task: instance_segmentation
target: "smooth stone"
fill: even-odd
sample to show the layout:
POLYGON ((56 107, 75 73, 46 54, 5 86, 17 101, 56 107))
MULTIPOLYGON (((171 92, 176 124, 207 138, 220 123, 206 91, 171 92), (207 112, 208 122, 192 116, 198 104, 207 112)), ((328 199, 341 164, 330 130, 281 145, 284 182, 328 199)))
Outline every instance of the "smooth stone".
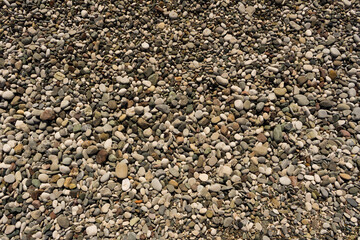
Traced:
POLYGON ((225 86, 229 84, 229 81, 227 79, 220 76, 217 76, 216 78, 216 82, 220 84, 221 85, 225 86))
POLYGON ((221 189, 221 185, 219 184, 214 184, 210 186, 209 189, 211 191, 215 192, 219 192, 221 189))
POLYGON ((274 140, 277 142, 282 142, 283 138, 282 133, 282 129, 281 125, 276 125, 276 127, 275 127, 273 132, 274 140))
POLYGON ((12 100, 14 97, 15 96, 13 92, 8 90, 6 92, 5 90, 2 94, 2 98, 6 100, 12 100))
POLYGON ((122 162, 120 163, 118 163, 116 167, 115 172, 116 177, 117 177, 121 179, 127 178, 128 174, 128 167, 126 163, 122 162))
POLYGON ((11 183, 10 184, 15 182, 16 179, 14 174, 9 174, 4 177, 4 181, 7 183, 11 183))
POLYGON ((200 174, 199 177, 199 179, 202 181, 207 181, 209 177, 207 176, 209 175, 202 173, 204 174, 200 174))
POLYGON ((151 186, 156 190, 160 192, 162 189, 162 185, 159 180, 160 179, 154 178, 151 183, 151 186))
POLYGON ((244 107, 243 101, 241 100, 235 100, 234 103, 235 108, 239 111, 241 111, 244 107))
POLYGON ((60 227, 64 228, 68 228, 70 225, 70 223, 67 217, 63 215, 60 215, 57 219, 57 223, 58 223, 60 227))
POLYGON ((203 36, 206 37, 210 36, 212 32, 209 28, 205 28, 203 31, 203 36))
POLYGON ((337 57, 341 55, 340 51, 336 48, 335 47, 331 47, 333 48, 330 48, 330 52, 333 57, 337 57))
POLYGON ((129 190, 131 186, 130 180, 127 178, 126 178, 122 180, 122 190, 125 191, 129 190))
POLYGON ((287 91, 286 88, 276 88, 275 87, 274 92, 277 96, 284 96, 285 95, 287 91))
POLYGON ((283 185, 290 185, 291 183, 291 181, 289 177, 285 176, 281 177, 280 176, 279 182, 283 185))
POLYGON ((310 103, 307 97, 303 95, 297 94, 299 95, 295 95, 294 97, 299 105, 301 106, 305 106, 309 104, 310 103))
POLYGON ((172 19, 177 19, 178 17, 178 13, 174 11, 170 11, 169 14, 169 18, 172 19))
MULTIPOLYGON (((14 225, 7 225, 4 232, 6 236, 7 235, 8 235, 12 233, 16 228, 16 226, 14 225)), ((9 238, 5 238, 3 239, 7 239, 9 238)), ((5 237, 4 235, 3 237, 5 237)))
POLYGON ((96 225, 90 225, 92 226, 88 226, 86 229, 86 234, 90 236, 94 236, 96 235, 98 230, 96 225))

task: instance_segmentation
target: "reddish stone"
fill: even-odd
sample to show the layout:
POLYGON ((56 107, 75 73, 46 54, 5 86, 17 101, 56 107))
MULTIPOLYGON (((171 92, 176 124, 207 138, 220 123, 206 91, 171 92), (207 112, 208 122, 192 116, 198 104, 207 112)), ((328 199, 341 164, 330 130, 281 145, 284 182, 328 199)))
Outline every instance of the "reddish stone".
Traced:
POLYGON ((41 113, 40 118, 43 121, 50 121, 55 119, 55 115, 56 115, 54 111, 52 110, 48 109, 46 110, 45 110, 41 113))
POLYGON ((341 135, 344 137, 349 137, 352 135, 346 130, 340 130, 341 135))
POLYGON ((257 140, 263 143, 265 143, 267 141, 267 137, 262 133, 261 133, 257 136, 257 140))

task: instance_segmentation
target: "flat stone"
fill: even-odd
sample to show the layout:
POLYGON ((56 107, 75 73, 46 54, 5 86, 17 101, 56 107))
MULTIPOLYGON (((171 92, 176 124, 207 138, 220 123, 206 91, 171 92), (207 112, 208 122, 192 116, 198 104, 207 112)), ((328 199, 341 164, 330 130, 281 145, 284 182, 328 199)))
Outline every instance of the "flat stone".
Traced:
POLYGON ((346 198, 347 202, 353 207, 357 207, 358 205, 357 201, 356 201, 352 198, 346 198))
POLYGON ((16 226, 14 225, 7 225, 4 232, 6 234, 4 235, 8 235, 12 233, 13 233, 16 228, 16 226))

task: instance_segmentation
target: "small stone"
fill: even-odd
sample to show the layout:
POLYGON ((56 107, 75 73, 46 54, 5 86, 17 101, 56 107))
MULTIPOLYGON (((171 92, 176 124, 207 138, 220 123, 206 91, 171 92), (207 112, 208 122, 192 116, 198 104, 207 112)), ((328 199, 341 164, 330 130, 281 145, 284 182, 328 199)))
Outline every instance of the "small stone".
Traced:
POLYGON ((212 32, 209 28, 205 28, 203 31, 203 36, 206 37, 210 36, 212 32))
POLYGON ((208 179, 208 175, 203 173, 204 174, 201 174, 199 175, 199 179, 202 181, 207 181, 208 179))
POLYGON ((130 220, 130 226, 133 226, 141 219, 137 217, 133 218, 130 220))
POLYGON ((219 192, 221 189, 221 185, 219 184, 214 184, 210 186, 209 189, 211 191, 215 192, 219 192))
POLYGON ((276 125, 276 127, 275 127, 273 132, 274 140, 277 142, 282 142, 283 138, 282 133, 282 129, 281 125, 276 125))
POLYGON ((115 100, 110 100, 108 103, 108 105, 109 109, 114 110, 118 109, 117 108, 117 104, 115 100))
POLYGON ((54 78, 57 80, 62 81, 65 77, 65 75, 64 74, 60 72, 56 72, 54 75, 54 78))
POLYGON ((4 232, 6 236, 7 235, 8 235, 12 233, 16 228, 16 226, 14 225, 7 225, 4 232))
POLYGON ((263 156, 265 156, 267 154, 268 148, 268 143, 266 143, 262 145, 259 145, 255 147, 252 149, 256 155, 263 156))
POLYGON ((145 42, 141 44, 141 48, 145 50, 149 49, 150 46, 149 45, 147 42, 145 42))
POLYGON ((92 226, 88 226, 86 229, 86 234, 90 236, 94 236, 96 235, 98 230, 96 225, 90 225, 92 226))
POLYGON ((50 177, 46 174, 39 174, 38 179, 42 182, 48 182, 49 178, 50 177))

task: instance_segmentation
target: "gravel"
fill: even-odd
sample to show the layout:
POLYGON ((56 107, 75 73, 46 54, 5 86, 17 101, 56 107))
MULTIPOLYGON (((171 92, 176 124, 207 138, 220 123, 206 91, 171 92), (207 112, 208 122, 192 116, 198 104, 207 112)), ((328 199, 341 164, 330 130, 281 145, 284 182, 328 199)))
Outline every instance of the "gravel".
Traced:
POLYGON ((350 0, 286 1, 122 1, 23 1, 5 0, 1 2, 0 47, 0 219, 1 239, 263 239, 357 239, 359 226, 360 118, 359 1, 350 0))

